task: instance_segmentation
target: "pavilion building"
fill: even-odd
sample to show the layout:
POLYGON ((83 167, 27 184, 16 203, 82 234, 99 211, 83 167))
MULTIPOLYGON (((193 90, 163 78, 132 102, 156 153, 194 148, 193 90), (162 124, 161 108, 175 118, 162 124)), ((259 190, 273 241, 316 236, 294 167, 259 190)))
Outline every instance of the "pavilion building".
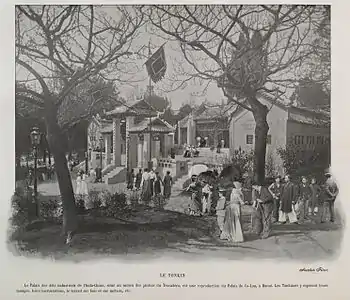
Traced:
POLYGON ((155 166, 160 158, 167 158, 174 143, 174 134, 175 128, 159 117, 159 113, 143 98, 135 101, 122 104, 110 111, 105 113, 104 118, 94 118, 88 128, 89 166, 93 168, 102 167, 103 180, 107 183, 115 183, 125 181, 126 170, 134 168, 145 168, 150 166, 149 162, 153 161, 155 166), (100 138, 103 137, 103 144, 99 145, 100 138))

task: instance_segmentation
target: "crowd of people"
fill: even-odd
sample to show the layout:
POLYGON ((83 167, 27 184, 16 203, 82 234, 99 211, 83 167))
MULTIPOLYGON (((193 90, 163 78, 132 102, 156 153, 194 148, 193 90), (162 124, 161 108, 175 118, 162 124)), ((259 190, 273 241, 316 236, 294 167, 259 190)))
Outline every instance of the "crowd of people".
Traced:
POLYGON ((329 222, 335 222, 334 202, 338 194, 338 188, 330 173, 325 173, 325 182, 321 185, 317 183, 315 178, 311 178, 310 183, 306 177, 302 177, 300 183, 296 184, 292 182, 290 176, 286 175, 283 183, 280 176, 277 176, 272 184, 267 186, 254 181, 250 181, 251 189, 249 194, 249 189, 242 187, 241 183, 237 181, 233 182, 233 189, 227 190, 219 186, 211 185, 195 176, 191 178, 192 181, 186 190, 191 192, 191 201, 188 209, 189 215, 200 216, 211 214, 216 214, 217 218, 217 224, 220 230, 220 238, 234 242, 244 242, 244 236, 241 221, 241 205, 252 205, 251 224, 251 229, 263 239, 269 237, 272 223, 284 224, 288 221, 293 224, 301 224, 305 222, 316 222, 323 223, 327 221, 329 208, 329 222))
POLYGON ((187 158, 198 157, 199 153, 199 151, 195 146, 189 145, 185 145, 184 150, 185 148, 183 155, 183 157, 187 158))
MULTIPOLYGON (((152 169, 151 170, 145 169, 144 170, 140 169, 136 175, 133 168, 129 171, 127 171, 126 181, 127 189, 131 191, 140 191, 139 196, 139 202, 148 205, 149 205, 152 200, 156 207, 162 209, 165 203, 165 201, 169 199, 171 195, 171 189, 173 181, 170 171, 167 171, 165 177, 161 178, 160 174, 152 169)), ((79 170, 76 180, 76 187, 75 192, 76 198, 76 202, 81 204, 85 210, 89 210, 94 206, 89 197, 88 186, 88 182, 96 182, 96 173, 94 169, 91 169, 88 176, 83 170, 79 170)))
POLYGON ((127 190, 140 190, 139 202, 148 205, 152 201, 154 202, 156 207, 162 209, 165 203, 165 201, 169 199, 171 195, 171 189, 173 182, 170 172, 171 171, 167 171, 163 179, 159 172, 145 168, 144 170, 140 169, 136 175, 133 169, 127 172, 127 190))

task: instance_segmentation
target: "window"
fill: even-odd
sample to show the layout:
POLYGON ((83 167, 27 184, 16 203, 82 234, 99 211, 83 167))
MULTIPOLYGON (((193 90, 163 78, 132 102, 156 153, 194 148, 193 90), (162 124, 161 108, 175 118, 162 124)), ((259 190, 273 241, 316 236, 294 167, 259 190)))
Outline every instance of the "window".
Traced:
POLYGON ((301 142, 299 143, 304 144, 304 136, 300 136, 301 140, 301 142))
POLYGON ((294 136, 294 144, 298 144, 298 136, 294 136))
POLYGON ((325 138, 325 143, 328 144, 329 144, 330 140, 330 138, 328 137, 325 138))
POLYGON ((316 144, 317 142, 317 144, 321 144, 321 136, 317 136, 316 144))
POLYGON ((253 144, 253 135, 246 135, 246 144, 253 144))
POLYGON ((311 144, 315 144, 315 137, 313 135, 311 138, 311 144))
POLYGON ((267 135, 267 144, 271 144, 271 135, 267 135))

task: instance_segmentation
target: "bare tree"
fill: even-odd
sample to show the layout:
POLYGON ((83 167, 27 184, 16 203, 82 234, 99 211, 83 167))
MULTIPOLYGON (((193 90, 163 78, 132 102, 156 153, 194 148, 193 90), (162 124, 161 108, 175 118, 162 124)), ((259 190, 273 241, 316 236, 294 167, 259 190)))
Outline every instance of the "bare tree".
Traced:
POLYGON ((150 21, 159 35, 163 35, 166 39, 179 41, 181 51, 189 67, 182 73, 183 81, 187 82, 190 78, 201 81, 213 81, 217 83, 229 100, 252 112, 256 123, 255 132, 255 174, 260 181, 264 181, 264 175, 267 135, 269 128, 267 120, 268 109, 258 98, 259 93, 271 93, 276 100, 290 88, 294 88, 298 78, 304 73, 307 67, 304 63, 306 59, 312 55, 313 19, 319 17, 320 13, 316 6, 280 5, 259 6, 247 5, 236 5, 232 6, 222 5, 193 5, 189 6, 153 6, 147 7, 147 14, 150 21))
POLYGON ((64 127, 72 120, 70 113, 77 100, 83 104, 86 99, 91 99, 85 105, 85 115, 91 114, 96 104, 104 99, 101 94, 89 95, 82 95, 80 86, 93 78, 100 77, 107 79, 109 74, 115 82, 123 79, 120 74, 135 67, 130 59, 138 53, 132 52, 134 39, 138 30, 144 21, 142 11, 126 6, 112 8, 88 6, 16 6, 16 82, 21 84, 16 84, 16 98, 36 106, 42 110, 46 125, 47 139, 55 161, 55 165, 63 206, 63 229, 65 233, 74 231, 77 227, 77 222, 72 184, 62 143, 64 127))

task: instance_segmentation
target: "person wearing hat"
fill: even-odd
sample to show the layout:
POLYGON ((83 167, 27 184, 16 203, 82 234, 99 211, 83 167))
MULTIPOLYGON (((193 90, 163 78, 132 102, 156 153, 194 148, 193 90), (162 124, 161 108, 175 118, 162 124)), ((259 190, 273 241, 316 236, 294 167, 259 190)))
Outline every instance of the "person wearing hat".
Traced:
POLYGON ((268 238, 270 234, 271 228, 273 208, 273 198, 271 194, 268 189, 261 184, 257 182, 253 182, 252 187, 256 193, 256 196, 257 210, 260 214, 259 219, 260 225, 258 229, 260 230, 256 233, 260 235, 262 239, 268 238))
POLYGON ((292 223, 297 224, 298 222, 294 207, 297 202, 298 198, 298 188, 295 184, 291 182, 289 174, 285 175, 285 183, 281 192, 281 195, 279 222, 283 224, 286 223, 288 217, 290 223, 292 223))
POLYGON ((241 222, 241 205, 244 205, 243 196, 241 189, 241 184, 238 182, 234 182, 234 188, 233 188, 230 196, 230 200, 225 210, 225 219, 223 229, 220 238, 229 240, 231 242, 237 243, 245 241, 244 239, 241 222))
POLYGON ((323 197, 323 205, 321 205, 321 223, 324 223, 326 219, 326 209, 325 205, 329 207, 330 215, 330 222, 332 222, 333 223, 335 218, 334 207, 335 200, 339 192, 339 191, 338 187, 331 174, 328 170, 325 174, 326 180, 323 190, 324 190, 323 197))
POLYGON ((280 198, 282 187, 281 178, 282 177, 278 175, 275 179, 275 182, 274 182, 270 185, 268 189, 272 195, 274 199, 273 220, 273 222, 277 222, 279 217, 280 198))
POLYGON ((220 230, 220 237, 223 231, 225 215, 225 207, 226 203, 225 190, 223 187, 219 187, 219 196, 216 207, 216 213, 218 226, 220 230))

